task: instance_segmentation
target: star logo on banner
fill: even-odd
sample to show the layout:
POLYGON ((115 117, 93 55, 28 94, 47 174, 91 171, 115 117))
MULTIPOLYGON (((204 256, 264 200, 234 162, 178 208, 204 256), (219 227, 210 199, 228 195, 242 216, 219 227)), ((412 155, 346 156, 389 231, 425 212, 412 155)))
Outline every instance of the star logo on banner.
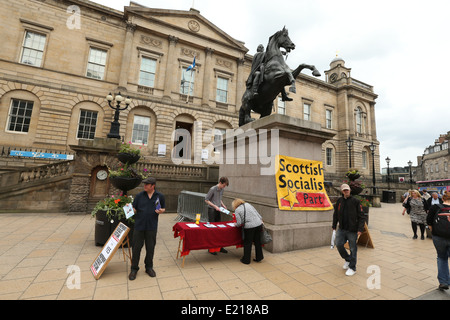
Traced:
POLYGON ((288 194, 281 199, 283 199, 289 202, 291 210, 293 208, 295 204, 299 204, 297 197, 297 192, 293 191, 289 188, 288 189, 288 194))

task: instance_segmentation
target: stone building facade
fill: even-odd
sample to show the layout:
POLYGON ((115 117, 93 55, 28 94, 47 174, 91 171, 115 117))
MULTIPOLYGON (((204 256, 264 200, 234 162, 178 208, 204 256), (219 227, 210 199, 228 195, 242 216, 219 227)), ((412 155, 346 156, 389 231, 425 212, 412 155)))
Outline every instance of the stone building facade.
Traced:
MULTIPOLYGON (((228 129, 237 129, 240 102, 251 67, 252 57, 242 41, 235 39, 209 21, 193 8, 188 11, 147 8, 132 2, 122 12, 85 0, 19 0, 0 2, 0 8, 2 49, 0 53, 0 146, 5 150, 21 148, 39 149, 69 153, 83 140, 107 137, 114 114, 105 97, 110 93, 130 97, 131 103, 128 109, 120 113, 120 134, 124 142, 130 141, 141 149, 145 162, 173 165, 171 154, 178 137, 172 135, 175 129, 185 129, 191 136, 191 149, 183 156, 187 159, 201 159, 202 150, 228 129), (188 70, 195 57, 195 69, 188 70)), ((290 95, 292 102, 274 101, 274 112, 318 123, 328 132, 335 134, 334 138, 323 144, 323 158, 327 180, 341 181, 349 167, 349 157, 351 152, 352 166, 358 168, 367 179, 371 179, 373 162, 379 180, 379 144, 376 133, 375 102, 377 96, 371 86, 352 78, 350 69, 341 58, 335 58, 325 73, 325 81, 302 74, 297 79, 297 93, 290 95), (376 145, 374 158, 369 147, 372 143, 376 145), (350 150, 345 142, 352 138, 353 145, 350 150)), ((1 171, 16 170, 22 159, 4 161, 0 158, 1 171)), ((192 162, 193 166, 207 167, 206 162, 196 163, 192 162)), ((261 35, 262 41, 271 35, 261 35)))
POLYGON ((441 134, 439 138, 435 140, 434 145, 430 145, 429 147, 425 148, 424 153, 421 157, 418 157, 418 165, 415 171, 415 177, 416 181, 424 181, 437 180, 450 179, 450 170, 449 166, 450 160, 450 150, 449 148, 450 132, 446 134, 441 134))

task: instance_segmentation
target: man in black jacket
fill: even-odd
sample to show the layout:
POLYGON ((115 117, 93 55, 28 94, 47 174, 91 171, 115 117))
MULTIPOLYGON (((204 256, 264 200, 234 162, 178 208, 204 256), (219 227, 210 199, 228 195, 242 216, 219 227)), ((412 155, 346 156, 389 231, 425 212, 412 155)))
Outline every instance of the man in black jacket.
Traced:
POLYGON ((341 189, 343 196, 337 200, 334 211, 332 228, 335 230, 339 221, 339 228, 336 232, 336 246, 341 257, 346 260, 343 267, 346 271, 346 275, 350 276, 354 275, 356 271, 357 253, 357 237, 364 231, 365 219, 361 204, 359 200, 351 196, 351 190, 348 184, 342 184, 341 189), (349 242, 350 253, 349 255, 344 246, 347 241, 349 242))

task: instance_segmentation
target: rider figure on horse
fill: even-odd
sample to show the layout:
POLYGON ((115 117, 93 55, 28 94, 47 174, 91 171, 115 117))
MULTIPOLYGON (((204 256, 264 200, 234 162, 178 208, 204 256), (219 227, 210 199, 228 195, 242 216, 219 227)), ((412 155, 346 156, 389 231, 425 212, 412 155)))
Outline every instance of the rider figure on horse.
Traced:
MULTIPOLYGON (((254 55, 250 74, 246 82, 247 89, 251 90, 252 94, 253 94, 252 98, 257 98, 259 94, 258 91, 260 85, 263 81, 264 71, 264 64, 265 56, 264 47, 261 43, 257 49, 257 53, 254 55)), ((289 98, 284 88, 281 92, 282 97, 282 101, 293 101, 293 99, 289 98)))

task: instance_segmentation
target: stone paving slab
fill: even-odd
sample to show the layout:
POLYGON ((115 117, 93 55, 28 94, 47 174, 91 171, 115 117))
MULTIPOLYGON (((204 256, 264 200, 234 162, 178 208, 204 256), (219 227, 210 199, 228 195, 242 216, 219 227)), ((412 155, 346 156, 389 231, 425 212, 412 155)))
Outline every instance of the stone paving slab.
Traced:
POLYGON ((243 249, 228 248, 229 254, 210 255, 205 250, 192 252, 186 259, 184 268, 181 267, 182 259, 175 259, 179 240, 173 237, 172 227, 175 223, 176 214, 166 214, 160 217, 160 221, 154 263, 157 278, 151 278, 141 270, 135 281, 128 281, 129 262, 124 262, 121 250, 118 251, 99 280, 94 279, 89 268, 101 249, 94 244, 94 219, 89 215, 81 216, 52 213, 44 214, 22 213, 0 214, 0 280, 0 299, 7 300, 174 300, 186 301, 191 300, 397 300, 450 300, 450 293, 437 290, 437 278, 436 253, 431 239, 413 240, 409 216, 401 216, 402 208, 400 204, 382 204, 382 208, 370 208, 369 228, 375 249, 358 246, 357 274, 348 278, 342 268, 343 262, 336 249, 325 247, 275 254, 264 251, 265 258, 263 262, 244 265, 239 261, 243 249), (72 265, 78 268, 79 287, 75 287, 74 273, 67 273, 72 265))

